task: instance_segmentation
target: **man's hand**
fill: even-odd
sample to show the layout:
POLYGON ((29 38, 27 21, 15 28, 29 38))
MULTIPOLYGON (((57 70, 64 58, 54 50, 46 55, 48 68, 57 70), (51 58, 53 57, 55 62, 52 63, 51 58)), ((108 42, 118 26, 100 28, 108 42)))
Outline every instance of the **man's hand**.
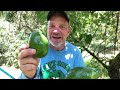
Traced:
POLYGON ((28 48, 30 47, 25 44, 21 45, 21 47, 19 49, 18 60, 18 64, 21 71, 29 78, 33 78, 36 72, 37 68, 39 64, 39 58, 35 58, 34 55, 36 52, 36 50, 34 49, 28 48))

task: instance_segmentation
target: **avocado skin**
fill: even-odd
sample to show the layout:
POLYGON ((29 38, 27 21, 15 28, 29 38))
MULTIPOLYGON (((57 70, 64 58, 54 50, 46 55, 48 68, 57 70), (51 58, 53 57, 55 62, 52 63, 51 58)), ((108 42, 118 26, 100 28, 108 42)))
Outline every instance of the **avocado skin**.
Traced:
POLYGON ((30 36, 29 41, 29 47, 37 50, 36 51, 35 57, 40 58, 45 57, 47 55, 48 51, 48 40, 42 33, 42 32, 33 31, 30 36))

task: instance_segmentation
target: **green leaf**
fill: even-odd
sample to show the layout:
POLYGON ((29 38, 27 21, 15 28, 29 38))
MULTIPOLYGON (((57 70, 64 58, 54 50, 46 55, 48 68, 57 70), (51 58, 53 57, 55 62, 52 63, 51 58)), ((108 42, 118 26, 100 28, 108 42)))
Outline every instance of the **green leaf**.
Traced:
POLYGON ((92 39, 93 38, 91 34, 85 34, 85 41, 88 45, 89 44, 91 43, 92 39))
POLYGON ((44 24, 47 19, 47 16, 48 12, 44 11, 37 11, 35 12, 37 15, 37 19, 41 22, 39 23, 44 24))
POLYGON ((77 67, 75 68, 74 68, 69 71, 67 76, 66 79, 97 79, 101 76, 102 72, 101 69, 97 68, 85 67, 77 67))

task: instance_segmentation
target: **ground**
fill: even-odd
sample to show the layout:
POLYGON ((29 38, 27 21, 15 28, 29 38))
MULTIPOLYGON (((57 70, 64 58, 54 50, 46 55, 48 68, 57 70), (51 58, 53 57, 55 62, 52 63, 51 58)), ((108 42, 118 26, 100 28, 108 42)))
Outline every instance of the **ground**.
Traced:
POLYGON ((21 72, 20 70, 13 67, 7 67, 7 66, 0 66, 1 69, 0 69, 0 79, 14 79, 9 76, 10 75, 16 79, 18 78, 21 72), (8 74, 5 74, 6 71, 8 74), (5 71, 5 72, 2 71, 5 71), (10 74, 8 75, 8 74, 10 74))

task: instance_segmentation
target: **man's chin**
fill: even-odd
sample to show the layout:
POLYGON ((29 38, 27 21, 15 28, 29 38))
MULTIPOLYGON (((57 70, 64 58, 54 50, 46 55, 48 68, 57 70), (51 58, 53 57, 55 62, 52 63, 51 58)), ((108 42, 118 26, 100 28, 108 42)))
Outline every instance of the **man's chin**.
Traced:
POLYGON ((59 42, 60 43, 54 43, 50 41, 49 41, 52 46, 57 47, 59 47, 63 44, 59 42))

